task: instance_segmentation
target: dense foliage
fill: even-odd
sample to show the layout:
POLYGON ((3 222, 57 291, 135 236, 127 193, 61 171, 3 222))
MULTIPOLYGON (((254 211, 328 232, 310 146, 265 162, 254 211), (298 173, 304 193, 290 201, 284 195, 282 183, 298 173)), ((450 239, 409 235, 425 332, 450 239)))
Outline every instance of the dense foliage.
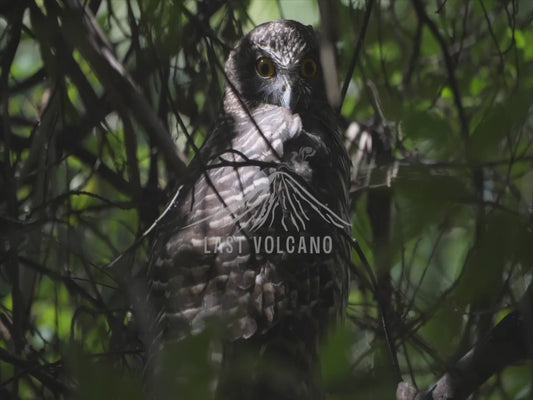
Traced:
MULTIPOLYGON (((335 106, 342 104, 340 122, 353 158, 353 234, 362 251, 354 251, 354 279, 345 328, 333 333, 323 350, 323 379, 331 399, 391 399, 401 379, 425 389, 513 310, 530 285, 533 262, 533 2, 526 0, 351 0, 327 1, 198 0, 170 1, 140 0, 0 0, 0 398, 146 398, 138 375, 142 364, 142 316, 132 312, 132 303, 138 305, 151 235, 143 236, 172 195, 197 147, 202 143, 220 108, 224 83, 222 65, 235 41, 257 23, 285 17, 314 25, 322 34, 323 47, 336 53, 323 65, 330 80, 330 97, 335 106)), ((176 382, 169 377, 169 388, 185 399, 208 399, 213 376, 207 355, 210 331, 179 344, 165 361, 168 370, 186 373, 188 380, 176 382)), ((474 395, 480 399, 525 399, 533 395, 531 362, 514 363, 490 379, 474 395)))

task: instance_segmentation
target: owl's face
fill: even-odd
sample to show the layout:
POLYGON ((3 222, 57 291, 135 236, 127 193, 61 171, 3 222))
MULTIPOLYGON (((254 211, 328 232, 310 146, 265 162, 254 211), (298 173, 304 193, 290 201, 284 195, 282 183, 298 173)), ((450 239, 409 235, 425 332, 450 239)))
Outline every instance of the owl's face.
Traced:
POLYGON ((323 80, 319 60, 319 50, 315 35, 311 27, 303 25, 295 21, 281 20, 260 25, 243 38, 232 52, 226 64, 226 70, 230 83, 228 90, 232 90, 231 85, 236 89, 240 97, 249 108, 254 108, 261 104, 271 104, 288 108, 295 112, 304 112, 313 104, 321 104, 326 101, 323 80))

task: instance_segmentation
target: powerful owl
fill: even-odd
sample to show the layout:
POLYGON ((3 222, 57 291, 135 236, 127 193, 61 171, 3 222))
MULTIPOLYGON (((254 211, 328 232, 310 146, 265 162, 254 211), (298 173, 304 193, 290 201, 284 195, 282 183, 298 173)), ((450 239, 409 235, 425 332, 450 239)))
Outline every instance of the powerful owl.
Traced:
POLYGON ((191 164, 188 180, 159 226, 150 260, 151 296, 159 312, 157 320, 159 347, 164 349, 164 343, 201 332, 210 324, 224 327, 220 333, 220 365, 217 383, 217 398, 226 399, 312 400, 321 398, 318 350, 321 339, 344 314, 349 290, 350 232, 348 195, 350 162, 337 128, 335 114, 328 104, 320 62, 319 47, 313 29, 294 21, 280 20, 258 26, 242 39, 231 52, 225 66, 226 84, 222 113, 213 130, 191 164))

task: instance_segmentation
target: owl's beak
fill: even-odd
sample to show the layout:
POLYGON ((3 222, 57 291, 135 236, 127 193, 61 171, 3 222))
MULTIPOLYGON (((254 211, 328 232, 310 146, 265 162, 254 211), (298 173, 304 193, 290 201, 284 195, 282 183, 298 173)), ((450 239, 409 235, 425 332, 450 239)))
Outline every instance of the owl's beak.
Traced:
POLYGON ((291 87, 287 85, 281 99, 281 103, 283 107, 291 109, 291 104, 292 92, 291 87))
POLYGON ((293 94, 290 79, 289 79, 285 76, 281 76, 281 82, 279 82, 280 86, 278 86, 279 90, 281 91, 280 104, 281 106, 286 108, 291 109, 292 107, 291 101, 293 100, 293 94))

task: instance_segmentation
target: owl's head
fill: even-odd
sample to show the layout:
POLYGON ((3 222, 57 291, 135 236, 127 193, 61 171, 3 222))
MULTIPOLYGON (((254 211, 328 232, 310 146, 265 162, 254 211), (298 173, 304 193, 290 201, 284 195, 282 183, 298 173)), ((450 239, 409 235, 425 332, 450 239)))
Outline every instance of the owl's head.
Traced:
MULTIPOLYGON (((288 108, 295 112, 303 112, 309 109, 311 104, 327 103, 320 64, 319 47, 313 29, 298 22, 289 20, 280 20, 259 25, 241 40, 230 55, 225 68, 229 80, 226 91, 226 100, 232 99, 231 106, 235 106, 234 89, 247 106, 252 109, 261 104, 271 104, 288 108)), ((227 100, 225 106, 229 106, 227 100)))

